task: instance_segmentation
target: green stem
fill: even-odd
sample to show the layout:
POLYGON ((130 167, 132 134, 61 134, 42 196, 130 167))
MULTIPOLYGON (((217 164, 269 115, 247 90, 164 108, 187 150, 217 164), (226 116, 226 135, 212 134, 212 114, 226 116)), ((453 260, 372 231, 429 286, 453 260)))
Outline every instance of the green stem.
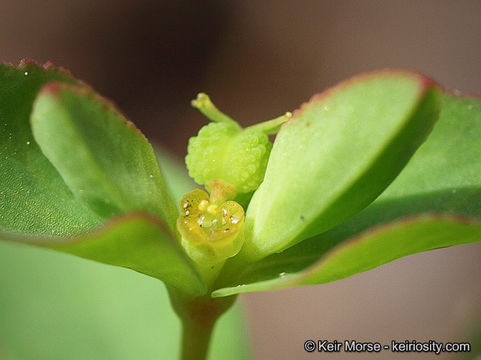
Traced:
POLYGON ((181 360, 203 360, 207 359, 207 354, 211 339, 212 333, 216 319, 210 319, 206 322, 200 323, 192 319, 184 318, 182 322, 182 337, 181 360))
POLYGON ((213 330, 216 322, 223 313, 230 308, 236 298, 235 296, 223 298, 211 298, 209 293, 203 297, 195 298, 190 298, 172 288, 169 288, 169 293, 172 305, 177 314, 181 320, 182 328, 181 360, 206 360, 213 330))

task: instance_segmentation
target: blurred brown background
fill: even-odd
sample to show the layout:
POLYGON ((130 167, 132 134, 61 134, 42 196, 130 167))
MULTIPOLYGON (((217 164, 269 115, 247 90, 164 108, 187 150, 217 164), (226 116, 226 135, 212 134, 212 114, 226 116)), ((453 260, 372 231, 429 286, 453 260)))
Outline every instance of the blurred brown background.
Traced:
MULTIPOLYGON (((111 1, 75 0, 26 1, 0 0, 0 60, 16 63, 23 57, 31 57, 43 62, 49 60, 66 67, 115 102, 150 138, 183 158, 187 141, 206 121, 188 105, 198 91, 209 92, 218 106, 245 125, 268 119, 294 109, 313 94, 337 82, 360 72, 389 67, 416 69, 433 77, 448 88, 456 88, 464 92, 481 94, 481 1, 346 1, 167 1, 111 1)), ((354 339, 368 341, 415 340, 462 341, 468 339, 469 328, 481 322, 481 243, 412 256, 333 284, 244 296, 256 359, 312 359, 320 355, 305 353, 302 347, 306 339, 354 339)), ((431 354, 426 355, 403 354, 388 358, 434 358, 431 354)), ((349 355, 349 358, 371 358, 369 355, 349 355)), ((456 358, 444 354, 441 358, 456 358)))

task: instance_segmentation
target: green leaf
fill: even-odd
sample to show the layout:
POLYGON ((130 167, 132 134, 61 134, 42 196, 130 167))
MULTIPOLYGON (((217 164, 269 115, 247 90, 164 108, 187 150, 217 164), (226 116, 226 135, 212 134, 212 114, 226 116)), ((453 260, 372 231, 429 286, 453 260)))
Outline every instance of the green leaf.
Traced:
POLYGON ((129 268, 141 273, 157 278, 189 295, 196 296, 205 294, 206 290, 205 284, 191 261, 184 252, 175 238, 164 224, 158 219, 142 213, 132 213, 109 221, 103 228, 68 238, 54 237, 41 237, 37 235, 32 235, 0 232, 0 238, 7 240, 48 248, 104 263, 129 268))
POLYGON ((264 181, 254 195, 246 215, 246 244, 242 251, 244 257, 251 261, 285 249, 304 239, 323 232, 342 222, 368 205, 391 183, 429 133, 437 119, 439 104, 439 90, 432 82, 417 74, 407 72, 385 71, 354 78, 313 98, 294 113, 293 118, 284 125, 277 136, 270 158, 264 181))
POLYGON ((444 94, 442 101, 442 110, 440 118, 428 140, 418 151, 405 169, 396 180, 382 195, 376 202, 378 203, 409 202, 402 199, 410 198, 411 209, 404 212, 409 213, 431 210, 473 216, 481 216, 481 205, 479 191, 481 187, 481 148, 480 144, 481 128, 481 100, 476 98, 462 97, 450 94, 444 94), (412 200, 417 197, 424 197, 424 199, 412 200))
MULTIPOLYGON (((359 233, 366 242, 376 233, 370 228, 384 224, 390 224, 380 230, 385 231, 391 228, 401 231, 403 226, 411 228, 412 238, 404 241, 418 242, 422 233, 414 234, 415 221, 406 221, 402 218, 433 212, 447 216, 443 218, 432 217, 433 225, 438 231, 431 234, 436 239, 431 239, 433 248, 445 246, 458 244, 473 241, 481 241, 479 234, 471 239, 462 237, 466 229, 471 229, 476 234, 477 221, 469 225, 462 221, 456 224, 459 215, 474 218, 481 218, 481 150, 479 144, 479 137, 481 133, 481 100, 472 98, 465 98, 447 94, 443 96, 440 118, 428 139, 419 149, 398 177, 375 202, 358 214, 344 223, 323 234, 307 240, 279 254, 272 255, 258 262, 245 267, 242 274, 232 278, 234 284, 247 284, 241 291, 255 291, 250 289, 269 289, 268 282, 274 288, 285 285, 285 280, 280 277, 281 273, 296 273, 300 276, 310 266, 317 267, 322 274, 325 270, 320 265, 329 254, 336 253, 337 249, 344 249, 344 243, 349 244, 359 233), (448 232, 457 227, 461 228, 459 233, 448 232), (446 233, 454 238, 450 243, 446 233), (442 232, 445 225, 447 233, 442 232)), ((394 259, 394 251, 382 261, 387 262, 394 259)), ((217 294, 232 293, 226 288, 217 294)), ((371 259, 376 267, 380 259, 371 259)), ((374 247, 370 251, 374 253, 379 250, 374 247)), ((366 270, 361 268, 352 273, 366 270)), ((338 274, 342 273, 343 269, 338 269, 338 274)), ((340 255, 345 250, 338 250, 340 255)), ((338 279, 333 276, 330 281, 338 279)), ((413 246, 408 243, 407 247, 413 246)))
POLYGON ((50 65, 42 67, 32 62, 24 62, 18 67, 0 65, 0 181, 0 239, 47 247, 105 263, 130 268, 162 280, 185 293, 198 295, 205 293, 205 285, 176 240, 175 217, 177 212, 164 187, 157 161, 147 140, 106 102, 99 99, 83 85, 58 84, 51 81, 76 82, 69 74, 50 65), (145 215, 131 213, 100 227, 109 214, 90 211, 89 194, 105 196, 98 201, 111 201, 111 208, 121 204, 123 213, 136 208, 170 220, 171 229, 165 227, 161 220, 145 215), (29 119, 35 97, 44 84, 48 84, 38 98, 35 112, 36 136, 43 145, 43 150, 53 157, 61 172, 61 176, 42 153, 31 132, 29 119), (82 185, 86 186, 87 202, 83 196, 82 185), (72 185, 69 190, 62 177, 72 185))
POLYGON ((254 282, 249 284, 219 289, 213 292, 212 297, 221 297, 246 292, 280 289, 295 286, 320 284, 342 279, 360 272, 366 271, 404 256, 438 248, 475 242, 481 240, 481 221, 462 220, 454 218, 427 215, 403 221, 396 222, 383 227, 375 228, 345 242, 328 252, 317 262, 312 266, 298 273, 289 273, 284 270, 276 279, 254 282))
POLYGON ((43 156, 31 133, 29 119, 33 102, 40 88, 45 84, 52 81, 64 81, 72 84, 76 81, 65 71, 48 64, 42 67, 32 61, 24 61, 17 67, 0 63, 0 231, 11 231, 46 234, 68 234, 84 231, 100 224, 102 219, 81 202, 75 198, 51 163, 43 156))
MULTIPOLYGON (((17 360, 25 359, 46 360, 125 360, 140 359, 144 360, 175 359, 179 358, 179 349, 181 329, 180 322, 171 307, 165 287, 157 280, 122 268, 107 266, 54 252, 32 247, 23 247, 5 242, 0 244, 0 355, 2 359, 17 360)), ((241 309, 238 303, 222 316, 215 330, 210 359, 249 359, 248 339, 241 309)))
POLYGON ((42 151, 58 171, 75 196, 82 200, 97 213, 104 218, 132 211, 144 211, 160 217, 169 227, 172 232, 176 232, 175 222, 178 215, 177 210, 167 191, 152 148, 146 138, 109 103, 84 86, 75 86, 64 84, 49 84, 42 89, 35 102, 31 118, 33 134, 42 151))

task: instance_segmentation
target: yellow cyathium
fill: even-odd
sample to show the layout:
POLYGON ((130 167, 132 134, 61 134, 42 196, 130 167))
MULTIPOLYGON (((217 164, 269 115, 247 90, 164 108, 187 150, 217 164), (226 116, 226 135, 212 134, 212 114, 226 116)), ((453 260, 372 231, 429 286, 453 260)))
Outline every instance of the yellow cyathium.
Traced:
POLYGON ((202 265, 216 264, 222 262, 238 253, 244 242, 244 211, 241 205, 234 201, 227 201, 223 202, 211 200, 208 193, 200 189, 196 189, 182 197, 180 204, 181 214, 177 221, 177 227, 182 236, 182 245, 188 254, 193 260, 202 265))

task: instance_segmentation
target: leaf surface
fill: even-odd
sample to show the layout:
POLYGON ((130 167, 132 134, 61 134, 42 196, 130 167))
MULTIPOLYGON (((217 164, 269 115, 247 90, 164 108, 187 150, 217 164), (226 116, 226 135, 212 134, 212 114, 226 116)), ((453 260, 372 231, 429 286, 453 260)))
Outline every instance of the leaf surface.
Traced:
POLYGON ((56 237, 41 237, 37 235, 30 235, 4 232, 0 234, 0 239, 48 248, 107 264, 125 267, 161 280, 187 294, 196 296, 204 294, 206 290, 204 282, 191 261, 184 252, 167 227, 158 219, 142 213, 132 213, 111 220, 102 228, 68 238, 56 237))
POLYGON ((28 60, 18 67, 0 65, 0 232, 0 240, 9 240, 57 250, 104 263, 130 268, 161 280, 185 293, 198 295, 205 293, 205 285, 195 268, 178 243, 174 224, 177 211, 166 189, 153 151, 145 137, 119 114, 109 103, 95 95, 84 85, 73 79, 71 75, 50 65, 42 67, 28 60), (33 113, 35 129, 35 140, 32 133, 29 120, 35 98, 40 90, 33 113), (104 224, 112 215, 124 214, 104 224), (134 214, 132 210, 144 210, 134 214), (36 140, 42 145, 40 150, 36 140))
POLYGON ((172 232, 176 232, 175 222, 178 215, 177 209, 169 195, 152 148, 148 141, 134 125, 123 117, 111 104, 94 93, 89 88, 56 83, 45 86, 38 95, 34 105, 31 118, 33 134, 42 151, 55 167, 76 197, 83 201, 98 214, 104 218, 108 218, 132 211, 144 211, 157 216, 167 224, 172 232))
POLYGON ((244 275, 244 279, 251 275, 251 283, 223 288, 213 292, 213 297, 221 297, 245 292, 262 291, 286 288, 294 286, 321 284, 341 279, 379 266, 402 257, 420 252, 439 248, 476 242, 481 240, 481 221, 461 221, 456 218, 433 216, 425 215, 410 220, 396 222, 364 233, 345 242, 330 250, 325 252, 319 260, 311 266, 296 273, 289 273, 290 263, 283 263, 278 261, 259 263, 256 271, 244 275), (260 280, 265 274, 262 265, 269 266, 268 271, 278 270, 277 277, 267 280, 260 280), (257 280, 252 280, 257 276, 257 280))
POLYGON ((286 123, 277 135, 268 165, 264 181, 254 195, 247 211, 246 220, 247 241, 243 251, 243 257, 253 260, 281 251, 304 239, 328 230, 361 210, 374 200, 394 179, 429 133, 438 117, 439 103, 439 90, 431 81, 417 74, 398 71, 383 71, 354 78, 314 97, 295 112, 293 118, 286 123))
POLYGON ((49 65, 42 67, 31 61, 25 61, 16 67, 0 63, 0 231, 11 231, 31 233, 64 235, 84 231, 100 224, 102 219, 75 197, 66 185, 57 171, 41 152, 32 135, 29 119, 33 102, 42 85, 52 81, 76 82, 69 73, 49 65))
POLYGON ((481 135, 481 100, 444 94, 440 118, 428 139, 419 149, 399 176, 374 203, 346 222, 321 235, 309 239, 281 253, 273 255, 244 268, 233 282, 243 287, 218 290, 217 295, 233 294, 239 292, 253 291, 300 285, 305 281, 312 284, 336 280, 413 253, 441 247, 481 241, 479 230, 481 215, 481 147, 478 140, 481 135), (314 274, 313 269, 319 272, 308 280, 306 274, 314 274), (295 280, 287 281, 287 273, 295 280), (422 215, 433 212, 441 215, 422 215), (379 230, 371 230, 377 226, 379 230))

